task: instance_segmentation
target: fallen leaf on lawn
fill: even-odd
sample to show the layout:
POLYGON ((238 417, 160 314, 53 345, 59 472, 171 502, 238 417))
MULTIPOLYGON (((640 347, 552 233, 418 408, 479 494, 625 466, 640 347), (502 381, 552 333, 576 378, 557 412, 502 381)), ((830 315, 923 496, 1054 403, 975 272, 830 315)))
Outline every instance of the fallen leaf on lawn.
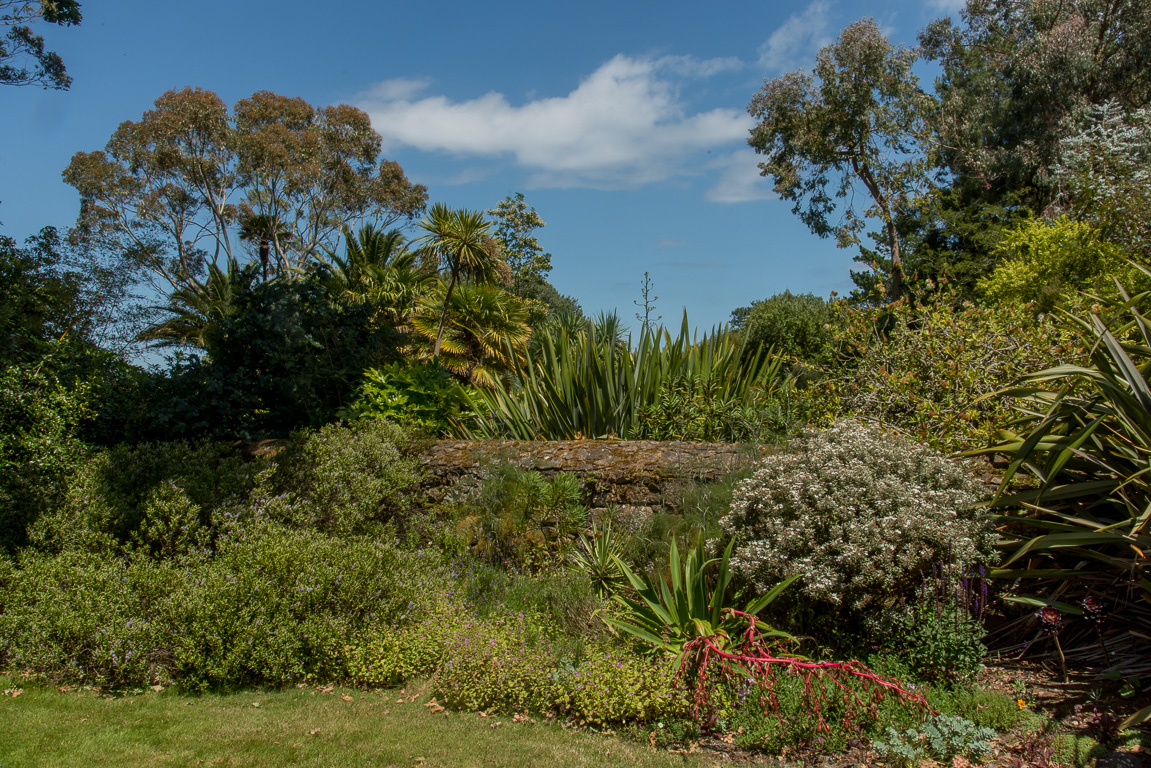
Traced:
POLYGON ((153 685, 149 687, 151 691, 158 693, 164 690, 164 686, 160 685, 153 685))
POLYGON ((424 706, 429 709, 429 713, 436 714, 445 711, 445 709, 442 705, 436 704, 429 704, 424 706))
POLYGON ((344 701, 349 702, 354 701, 353 697, 346 694, 341 695, 341 697, 344 701))
POLYGON ((320 735, 320 730, 316 729, 314 730, 309 730, 308 735, 312 736, 316 736, 320 735))

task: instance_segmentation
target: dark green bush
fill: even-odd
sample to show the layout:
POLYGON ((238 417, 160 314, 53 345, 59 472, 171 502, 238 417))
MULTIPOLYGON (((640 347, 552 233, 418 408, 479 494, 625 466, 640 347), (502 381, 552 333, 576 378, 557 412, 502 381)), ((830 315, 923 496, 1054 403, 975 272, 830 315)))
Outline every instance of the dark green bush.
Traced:
POLYGON ((911 672, 922 681, 950 685, 964 684, 973 680, 981 668, 986 650, 980 640, 985 633, 983 627, 962 607, 950 602, 937 603, 932 600, 922 600, 889 612, 886 618, 885 639, 888 646, 899 649, 911 672))
POLYGON ((121 549, 140 548, 158 557, 179 557, 207 544, 213 530, 223 515, 238 515, 253 487, 256 466, 245 461, 232 446, 220 443, 176 442, 114 447, 94 456, 75 471, 63 502, 32 529, 32 541, 43 550, 57 552, 71 547, 111 553, 121 549))

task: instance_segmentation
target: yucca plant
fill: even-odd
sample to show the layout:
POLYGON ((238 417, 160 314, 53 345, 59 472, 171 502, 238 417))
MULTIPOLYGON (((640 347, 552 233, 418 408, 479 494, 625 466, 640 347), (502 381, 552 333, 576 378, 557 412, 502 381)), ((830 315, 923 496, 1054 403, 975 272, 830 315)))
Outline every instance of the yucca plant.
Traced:
POLYGON ((614 593, 617 587, 623 583, 624 577, 618 565, 623 550, 619 541, 615 536, 610 521, 600 526, 594 523, 589 532, 579 534, 577 547, 569 554, 569 559, 574 569, 588 576, 594 587, 600 595, 609 595, 614 593))
POLYGON ((1106 302, 1110 325, 1096 312, 1081 317, 1065 313, 1063 318, 1086 338, 1094 340, 1087 366, 1058 366, 1026 376, 1021 385, 1004 392, 1019 398, 1020 418, 998 434, 999 442, 982 453, 998 452, 1011 458, 993 507, 999 508, 1004 558, 1001 567, 990 572, 994 577, 1035 579, 1037 597, 1015 599, 1034 605, 1053 605, 1064 613, 1080 615, 1079 607, 1050 599, 1053 595, 1066 598, 1091 588, 1151 600, 1147 553, 1151 545, 1151 477, 1149 463, 1151 456, 1151 330, 1144 312, 1151 292, 1130 297, 1123 291, 1123 301, 1106 302), (1020 492, 1007 492, 1020 472, 1032 474, 1037 486, 1020 492))
POLYGON ((573 333, 568 327, 559 327, 554 335, 543 336, 531 361, 515 361, 512 382, 502 381, 481 393, 475 410, 480 413, 475 426, 457 425, 457 431, 465 436, 512 437, 517 439, 646 438, 646 415, 656 407, 663 392, 677 381, 705 382, 716 397, 741 406, 753 406, 768 400, 783 378, 780 358, 762 350, 745 359, 742 341, 720 330, 698 339, 693 336, 685 313, 679 335, 673 339, 663 327, 644 331, 633 346, 589 323, 573 333))

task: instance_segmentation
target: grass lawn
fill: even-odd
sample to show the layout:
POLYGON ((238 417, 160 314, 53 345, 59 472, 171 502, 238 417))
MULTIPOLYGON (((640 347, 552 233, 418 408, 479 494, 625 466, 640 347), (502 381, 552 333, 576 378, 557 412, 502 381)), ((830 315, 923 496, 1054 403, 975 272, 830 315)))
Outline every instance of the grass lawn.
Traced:
POLYGON ((476 714, 432 713, 418 688, 377 692, 304 689, 190 697, 167 691, 108 697, 87 691, 62 691, 0 676, 0 719, 0 768, 112 766, 309 766, 337 768, 358 766, 450 766, 454 768, 502 766, 627 766, 631 768, 702 765, 695 758, 655 751, 645 745, 589 733, 564 730, 559 724, 513 722, 511 717, 482 717, 476 714), (24 692, 13 698, 10 691, 22 687, 24 692))

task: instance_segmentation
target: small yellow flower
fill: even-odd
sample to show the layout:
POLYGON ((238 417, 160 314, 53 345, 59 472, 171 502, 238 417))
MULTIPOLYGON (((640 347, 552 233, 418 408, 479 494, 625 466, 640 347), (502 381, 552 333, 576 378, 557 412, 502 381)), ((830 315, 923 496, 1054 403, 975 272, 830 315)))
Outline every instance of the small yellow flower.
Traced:
POLYGON ((1018 699, 1017 702, 1019 709, 1026 709, 1027 705, 1024 699, 1018 699))

